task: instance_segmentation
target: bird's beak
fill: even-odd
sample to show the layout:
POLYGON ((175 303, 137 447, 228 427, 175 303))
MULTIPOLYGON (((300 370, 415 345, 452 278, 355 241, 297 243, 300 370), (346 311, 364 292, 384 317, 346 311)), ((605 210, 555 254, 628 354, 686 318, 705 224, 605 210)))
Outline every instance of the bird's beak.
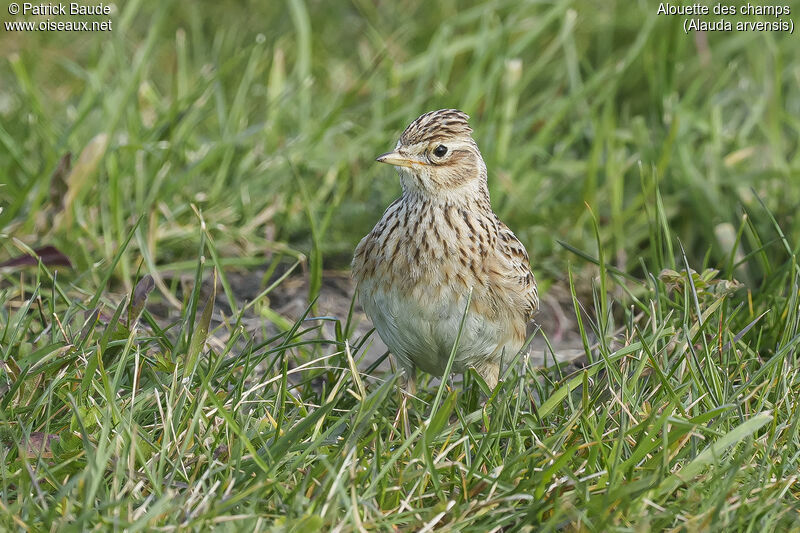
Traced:
POLYGON ((396 166, 409 167, 423 164, 422 162, 407 155, 401 153, 397 151, 394 151, 383 154, 376 158, 376 161, 396 166))

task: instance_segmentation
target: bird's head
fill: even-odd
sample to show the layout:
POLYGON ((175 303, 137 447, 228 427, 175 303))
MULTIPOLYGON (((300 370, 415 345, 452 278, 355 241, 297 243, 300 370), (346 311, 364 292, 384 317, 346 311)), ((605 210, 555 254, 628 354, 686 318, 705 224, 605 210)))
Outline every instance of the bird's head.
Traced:
POLYGON ((423 114, 408 126, 401 136, 394 150, 378 157, 377 161, 393 165, 398 169, 404 191, 418 193, 428 196, 451 196, 472 191, 483 192, 486 188, 486 168, 477 145, 471 135, 472 131, 467 122, 469 117, 464 112, 453 109, 444 109, 423 114))

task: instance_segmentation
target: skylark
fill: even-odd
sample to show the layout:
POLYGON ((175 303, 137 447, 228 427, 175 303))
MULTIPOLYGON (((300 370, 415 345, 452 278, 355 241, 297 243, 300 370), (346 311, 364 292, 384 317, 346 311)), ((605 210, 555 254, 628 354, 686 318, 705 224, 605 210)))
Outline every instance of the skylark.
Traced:
POLYGON ((416 368, 437 376, 443 375, 456 339, 470 288, 473 292, 463 331, 454 358, 452 371, 462 373, 473 366, 491 388, 497 385, 502 360, 507 361, 520 351, 525 341, 527 324, 538 307, 537 287, 524 246, 492 210, 487 183, 487 169, 467 121, 469 117, 460 110, 444 109, 423 114, 406 128, 394 150, 378 157, 377 161, 394 165, 399 173, 403 194, 388 207, 380 221, 356 248, 352 265, 361 303, 381 338, 406 372, 410 389, 415 389, 416 368))

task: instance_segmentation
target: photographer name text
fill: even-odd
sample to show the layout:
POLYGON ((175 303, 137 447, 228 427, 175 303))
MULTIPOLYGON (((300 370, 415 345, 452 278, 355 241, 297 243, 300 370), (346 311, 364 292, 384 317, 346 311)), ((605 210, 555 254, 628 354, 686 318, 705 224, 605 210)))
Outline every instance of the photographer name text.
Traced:
POLYGON ((111 5, 107 4, 85 5, 77 3, 71 3, 67 4, 61 3, 41 3, 37 4, 25 2, 21 4, 21 14, 25 15, 48 16, 56 16, 61 15, 68 16, 90 16, 111 15, 111 5))

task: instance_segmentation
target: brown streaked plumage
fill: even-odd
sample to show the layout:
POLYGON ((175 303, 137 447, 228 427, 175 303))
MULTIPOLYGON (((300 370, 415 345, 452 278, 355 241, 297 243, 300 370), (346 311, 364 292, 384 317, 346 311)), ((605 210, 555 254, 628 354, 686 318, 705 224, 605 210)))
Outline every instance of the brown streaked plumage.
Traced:
POLYGON ((523 347, 527 324, 538 307, 537 289, 526 250, 509 228, 492 211, 488 190, 486 167, 463 112, 451 108, 423 114, 405 129, 394 151, 381 156, 376 160, 397 166, 403 191, 401 197, 391 204, 371 232, 357 246, 352 265, 361 303, 380 336, 404 368, 413 387, 416 367, 440 377, 443 373, 458 332, 469 289, 473 290, 471 304, 455 357, 453 371, 462 372, 473 366, 492 389, 497 384, 502 360, 509 360, 523 347))

